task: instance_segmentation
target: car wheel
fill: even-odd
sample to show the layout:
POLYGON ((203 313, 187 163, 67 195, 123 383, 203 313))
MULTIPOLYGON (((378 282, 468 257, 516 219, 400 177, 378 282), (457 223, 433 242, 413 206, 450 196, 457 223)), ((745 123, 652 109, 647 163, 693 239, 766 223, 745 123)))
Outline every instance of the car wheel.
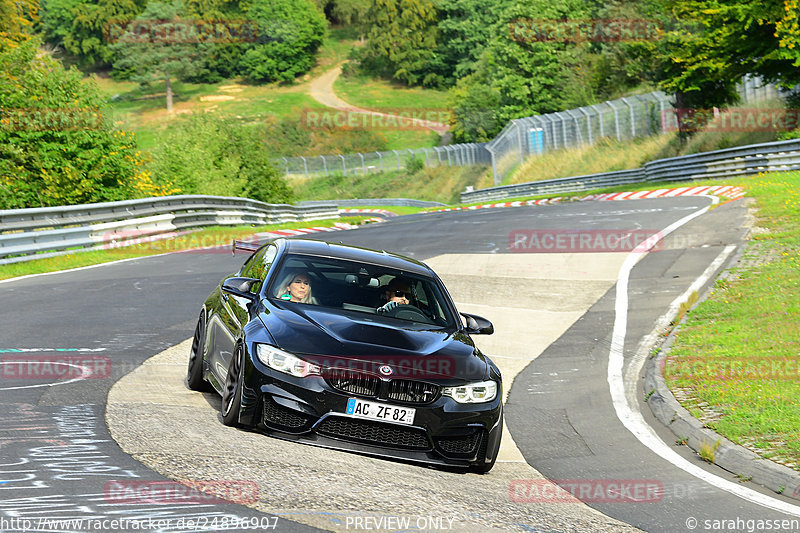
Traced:
POLYGON ((243 348, 237 347, 229 365, 222 397, 222 419, 224 424, 228 426, 235 426, 239 425, 239 414, 241 406, 241 402, 243 369, 243 348))
POLYGON ((187 385, 191 390, 200 391, 210 391, 210 386, 203 376, 203 357, 206 332, 206 327, 205 314, 201 313, 196 326, 190 352, 187 376, 187 385))
MULTIPOLYGON (((487 449, 489 438, 488 432, 482 443, 480 451, 479 451, 477 460, 474 464, 470 466, 470 471, 475 473, 484 474, 489 472, 493 467, 497 458, 500 443, 499 439, 491 453, 492 458, 490 462, 486 462, 487 453, 490 451, 487 449)), ((503 422, 501 417, 499 430, 502 434, 503 422)))

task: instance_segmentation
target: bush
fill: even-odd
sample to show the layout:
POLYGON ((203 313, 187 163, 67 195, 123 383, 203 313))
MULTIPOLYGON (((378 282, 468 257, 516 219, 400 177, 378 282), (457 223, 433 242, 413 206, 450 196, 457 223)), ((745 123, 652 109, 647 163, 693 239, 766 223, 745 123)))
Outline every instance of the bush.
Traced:
POLYGON ((120 200, 151 194, 166 194, 168 190, 153 186, 143 168, 143 159, 131 134, 117 129, 105 118, 103 99, 94 83, 85 81, 76 69, 65 70, 61 64, 39 50, 40 41, 33 39, 13 47, 0 48, 0 177, 0 208, 6 209, 120 200))
POLYGON ((415 155, 406 161, 406 171, 410 174, 415 174, 421 170, 425 167, 424 161, 415 155))
POLYGON ((310 0, 256 0, 246 14, 248 18, 257 22, 259 30, 259 43, 254 45, 245 52, 241 59, 241 73, 254 81, 291 81, 299 75, 309 70, 314 64, 316 51, 323 42, 327 24, 325 17, 310 0))
POLYGON ((174 183, 184 194, 201 194, 227 196, 242 196, 266 202, 279 203, 292 202, 293 194, 270 161, 268 152, 253 129, 208 114, 189 117, 178 122, 160 134, 152 154, 153 161, 150 167, 157 183, 174 183))

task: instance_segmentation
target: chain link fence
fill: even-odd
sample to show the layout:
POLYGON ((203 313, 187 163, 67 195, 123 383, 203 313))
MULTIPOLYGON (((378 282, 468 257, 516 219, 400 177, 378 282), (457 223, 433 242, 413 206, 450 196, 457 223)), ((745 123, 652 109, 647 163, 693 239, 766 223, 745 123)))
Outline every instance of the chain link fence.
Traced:
POLYGON ((471 143, 428 148, 409 149, 349 154, 296 157, 286 157, 273 160, 286 175, 328 175, 336 173, 346 175, 364 174, 403 169, 413 164, 420 164, 429 167, 487 165, 491 163, 490 157, 483 144, 471 143))
MULTIPOLYGON (((527 158, 553 150, 593 145, 605 136, 620 141, 678 130, 678 123, 673 97, 659 91, 622 98, 580 108, 511 120, 493 140, 487 143, 456 144, 436 147, 349 154, 278 158, 273 161, 287 176, 298 175, 302 176, 340 174, 349 175, 405 169, 416 160, 428 167, 485 165, 491 166, 495 185, 500 184, 506 176, 527 158)), ((738 87, 742 102, 753 103, 785 97, 787 93, 770 84, 765 84, 758 78, 746 77, 738 87)))

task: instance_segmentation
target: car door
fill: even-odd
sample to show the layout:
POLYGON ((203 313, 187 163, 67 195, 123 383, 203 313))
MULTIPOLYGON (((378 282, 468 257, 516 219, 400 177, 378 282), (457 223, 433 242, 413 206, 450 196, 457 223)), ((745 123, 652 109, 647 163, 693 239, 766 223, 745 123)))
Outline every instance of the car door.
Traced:
MULTIPOLYGON (((213 355, 210 359, 212 370, 220 383, 224 383, 230 361, 235 349, 237 341, 241 338, 243 328, 251 320, 250 309, 253 302, 246 298, 222 291, 220 283, 220 292, 219 305, 215 314, 212 319, 215 350, 213 355)), ((263 282, 277 254, 277 249, 273 244, 259 250, 245 263, 238 276, 259 279, 263 282)), ((251 289, 253 293, 258 293, 261 288, 261 283, 253 285, 251 289)))

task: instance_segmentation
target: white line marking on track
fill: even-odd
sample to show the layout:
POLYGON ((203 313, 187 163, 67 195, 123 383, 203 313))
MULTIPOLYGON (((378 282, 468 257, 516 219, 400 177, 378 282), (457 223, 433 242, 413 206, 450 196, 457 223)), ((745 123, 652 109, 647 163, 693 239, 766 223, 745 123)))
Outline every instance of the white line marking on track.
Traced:
POLYGON ((712 204, 693 213, 677 221, 653 236, 628 255, 620 270, 616 285, 615 316, 611 347, 609 357, 607 378, 614 407, 618 418, 629 431, 644 445, 661 457, 689 474, 702 480, 715 487, 758 505, 795 516, 800 516, 800 506, 778 500, 715 475, 684 459, 659 438, 653 429, 647 424, 636 406, 629 404, 623 377, 624 351, 624 343, 627 327, 628 299, 628 283, 630 272, 635 265, 658 241, 690 221, 708 211, 711 206, 719 201, 717 197, 711 197, 712 204))

